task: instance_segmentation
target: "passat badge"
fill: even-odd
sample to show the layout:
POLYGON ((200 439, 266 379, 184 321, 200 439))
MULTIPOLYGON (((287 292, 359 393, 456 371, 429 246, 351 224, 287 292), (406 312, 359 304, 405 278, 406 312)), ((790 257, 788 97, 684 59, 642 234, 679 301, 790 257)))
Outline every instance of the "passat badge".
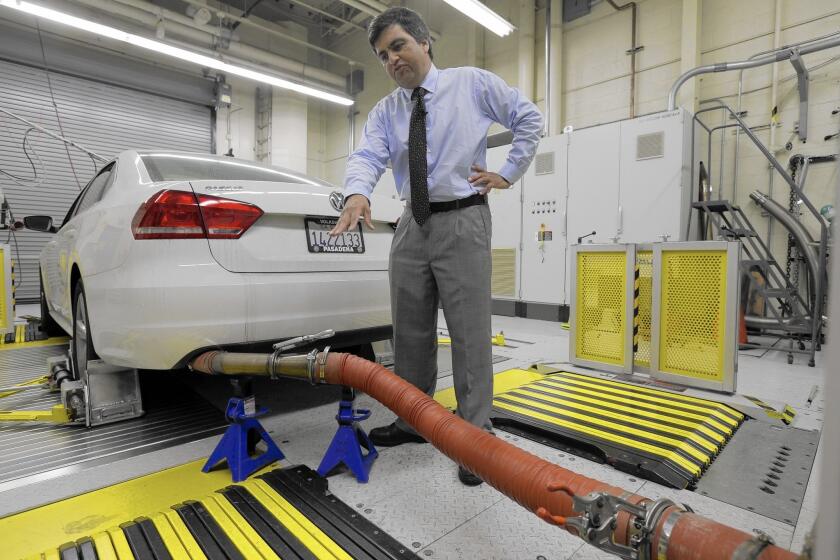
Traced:
POLYGON ((333 191, 329 196, 329 201, 331 205, 336 211, 341 212, 344 206, 344 198, 343 194, 336 191, 333 191))

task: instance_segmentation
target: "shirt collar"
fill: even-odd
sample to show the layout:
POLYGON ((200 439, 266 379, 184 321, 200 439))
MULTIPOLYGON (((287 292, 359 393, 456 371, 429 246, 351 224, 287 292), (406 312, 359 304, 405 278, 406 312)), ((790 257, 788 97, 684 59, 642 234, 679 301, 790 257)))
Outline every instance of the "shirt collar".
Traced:
MULTIPOLYGON (((429 93, 434 93, 438 82, 439 71, 433 63, 432 63, 428 72, 424 80, 419 86, 422 87, 429 93)), ((413 90, 405 88, 400 88, 403 94, 407 100, 410 100, 413 90)))

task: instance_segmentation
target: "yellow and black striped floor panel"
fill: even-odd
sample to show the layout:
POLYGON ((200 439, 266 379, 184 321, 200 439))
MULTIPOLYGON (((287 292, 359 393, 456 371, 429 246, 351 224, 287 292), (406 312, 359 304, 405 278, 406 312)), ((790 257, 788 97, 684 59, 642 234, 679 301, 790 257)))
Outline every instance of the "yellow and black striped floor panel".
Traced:
POLYGON ((742 413, 724 404, 709 400, 580 374, 558 371, 494 396, 493 422, 500 428, 598 460, 604 461, 620 469, 673 487, 684 488, 694 484, 732 436, 745 418, 742 413))
POLYGON ((274 559, 291 560, 354 559, 383 560, 418 558, 415 554, 328 492, 326 480, 306 466, 274 470, 236 485, 229 486, 201 499, 185 501, 148 517, 141 517, 35 555, 32 559, 53 560, 248 560, 274 559))

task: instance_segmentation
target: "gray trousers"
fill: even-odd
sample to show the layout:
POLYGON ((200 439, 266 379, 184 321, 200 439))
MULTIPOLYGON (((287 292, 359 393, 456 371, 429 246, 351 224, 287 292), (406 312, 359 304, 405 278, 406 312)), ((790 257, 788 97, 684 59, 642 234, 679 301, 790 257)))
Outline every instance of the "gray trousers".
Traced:
MULTIPOLYGON (((389 267, 394 343, 395 372, 432 397, 437 379, 437 331, 438 303, 442 306, 452 342, 453 373, 458 415, 476 426, 489 429, 493 382, 491 332, 491 214, 487 205, 477 205, 452 211, 434 213, 422 227, 416 223, 409 207, 402 215, 393 239, 389 267)), ((406 431, 415 432, 403 421, 397 418, 397 425, 406 431)))

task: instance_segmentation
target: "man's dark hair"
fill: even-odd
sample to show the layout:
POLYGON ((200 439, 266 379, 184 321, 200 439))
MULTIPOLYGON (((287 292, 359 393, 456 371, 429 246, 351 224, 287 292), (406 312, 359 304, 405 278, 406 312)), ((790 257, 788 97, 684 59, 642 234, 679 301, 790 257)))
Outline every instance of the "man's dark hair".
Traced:
POLYGON ((368 29, 368 36, 371 47, 375 50, 375 44, 384 30, 395 24, 399 25, 418 42, 424 41, 429 44, 429 58, 433 59, 430 33, 427 26, 419 14, 407 8, 401 7, 392 7, 373 18, 368 29))

